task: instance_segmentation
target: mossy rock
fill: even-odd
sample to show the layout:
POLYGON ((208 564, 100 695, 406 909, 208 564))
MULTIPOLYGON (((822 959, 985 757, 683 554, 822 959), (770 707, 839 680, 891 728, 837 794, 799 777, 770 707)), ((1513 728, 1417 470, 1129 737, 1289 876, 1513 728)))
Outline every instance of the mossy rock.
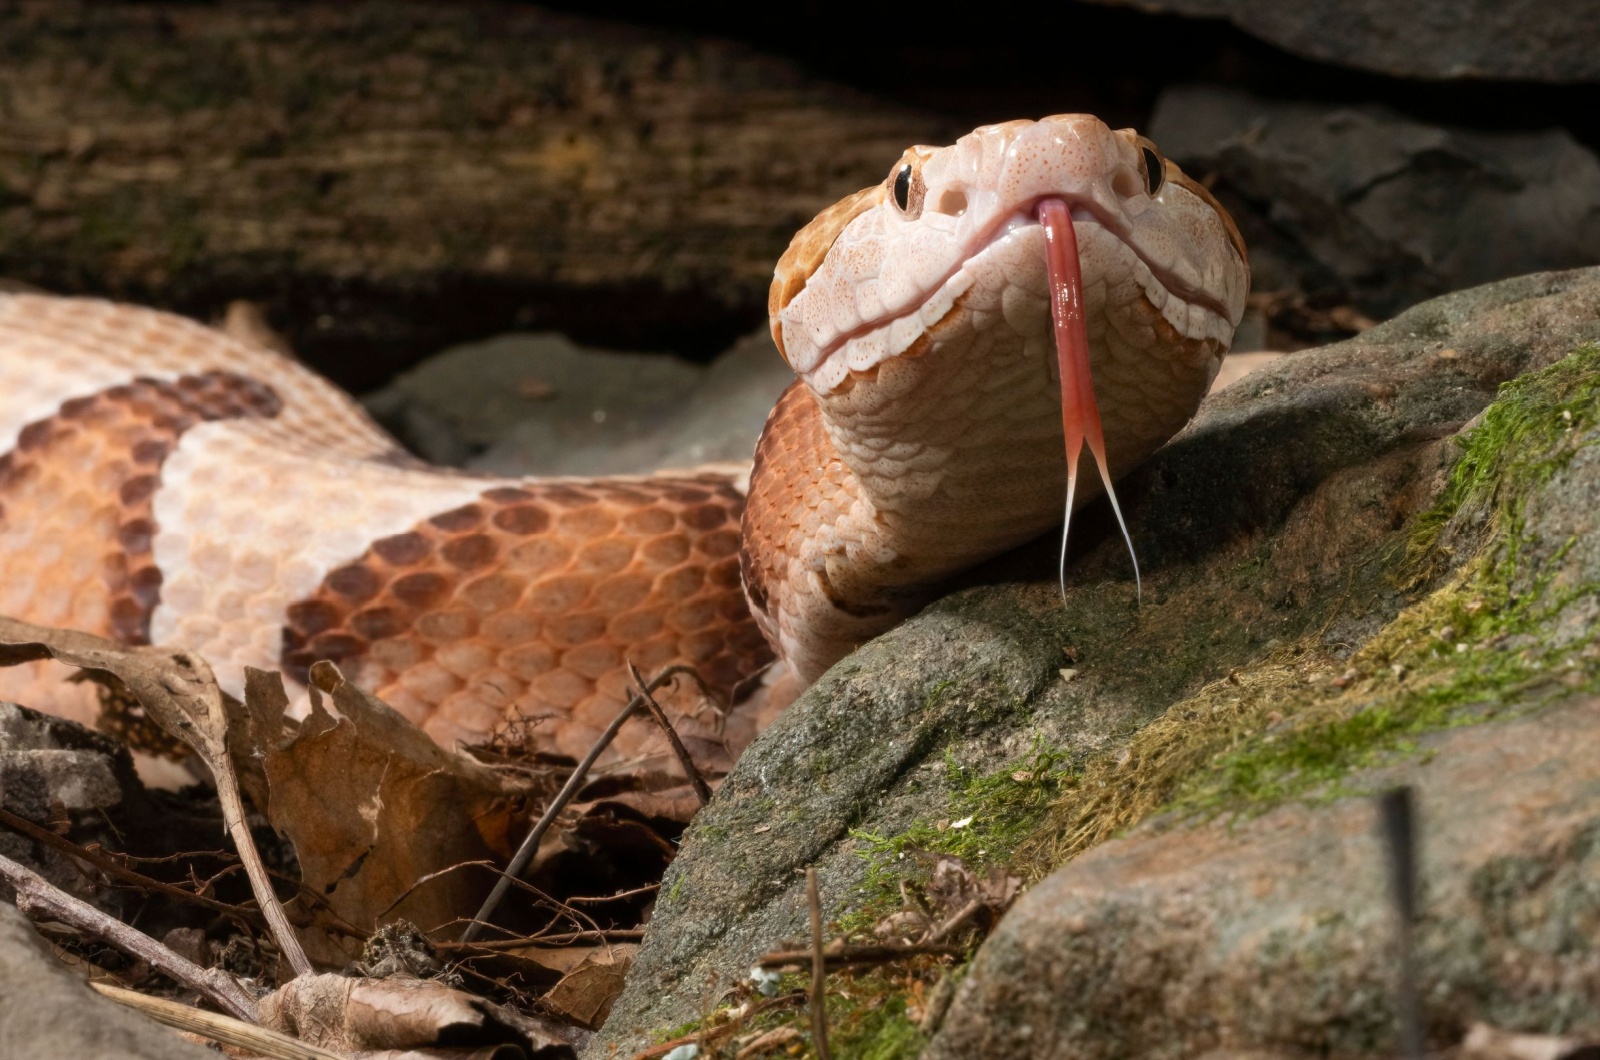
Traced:
MULTIPOLYGON (((1048 542, 995 563, 975 579, 1000 582, 955 593, 839 664, 755 743, 685 837, 626 988, 591 1056, 648 1044, 654 1031, 703 1017, 762 951, 805 934, 804 869, 818 868, 827 917, 846 926, 871 921, 900 871, 917 871, 908 848, 956 851, 971 859, 1009 865, 1030 881, 1161 809, 1267 811, 1283 799, 1316 796, 1342 775, 1414 745, 1421 729, 1401 727, 1363 743, 1309 784, 1219 788, 1227 754, 1247 753, 1263 725, 1291 724, 1294 710, 1396 675, 1379 650, 1437 654, 1437 644, 1393 640, 1408 608, 1472 579, 1498 503, 1462 487, 1459 434, 1495 397, 1500 384, 1552 365, 1600 337, 1600 269, 1525 277, 1430 301, 1357 339, 1286 358, 1210 399, 1189 428, 1120 488, 1146 574, 1141 601, 1106 512, 1089 513, 1084 553, 1073 559, 1065 607, 1051 579, 1048 542)), ((1523 533, 1552 586, 1568 585, 1567 565, 1591 562, 1588 542, 1550 549, 1525 512, 1523 533)), ((1566 475, 1593 454, 1584 449, 1543 480, 1547 495, 1564 496, 1566 475)), ((1593 496, 1574 486, 1573 513, 1597 510, 1593 496)), ((902 1034, 904 1056, 924 1039, 902 1034)))

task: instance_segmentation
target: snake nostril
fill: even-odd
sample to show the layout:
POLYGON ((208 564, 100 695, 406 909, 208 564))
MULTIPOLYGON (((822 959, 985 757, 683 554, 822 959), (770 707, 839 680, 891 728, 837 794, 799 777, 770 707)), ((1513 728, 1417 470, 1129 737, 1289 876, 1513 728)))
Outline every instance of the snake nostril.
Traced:
POLYGON ((941 193, 934 210, 939 213, 954 216, 962 216, 967 209, 968 201, 966 194, 958 189, 946 189, 941 193))
POLYGON ((1114 193, 1121 199, 1128 199, 1145 191, 1144 182, 1136 172, 1128 169, 1120 169, 1112 179, 1111 186, 1114 193))

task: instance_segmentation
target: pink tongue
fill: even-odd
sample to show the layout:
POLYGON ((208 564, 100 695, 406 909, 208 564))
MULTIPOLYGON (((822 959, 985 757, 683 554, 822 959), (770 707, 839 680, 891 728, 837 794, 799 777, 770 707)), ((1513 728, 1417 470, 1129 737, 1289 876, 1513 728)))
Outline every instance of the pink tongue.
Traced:
POLYGON ((1102 426, 1092 383, 1084 313, 1079 253, 1069 206, 1064 200, 1054 198, 1041 200, 1037 210, 1045 234, 1053 320, 1058 355, 1067 473, 1067 498, 1060 559, 1061 591, 1065 599, 1065 572, 1067 544, 1077 480, 1078 459, 1085 441, 1092 453, 1133 562, 1137 593, 1142 595, 1142 585, 1136 557, 1109 475, 1102 426))

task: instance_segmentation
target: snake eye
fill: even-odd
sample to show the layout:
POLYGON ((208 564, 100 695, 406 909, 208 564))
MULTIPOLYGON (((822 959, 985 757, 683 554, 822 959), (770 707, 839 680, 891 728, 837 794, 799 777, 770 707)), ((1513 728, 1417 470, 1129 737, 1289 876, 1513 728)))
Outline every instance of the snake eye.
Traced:
POLYGON ((898 170, 892 183, 892 193, 895 201, 900 210, 905 213, 909 208, 913 169, 911 164, 905 163, 898 170))
POLYGON ((1141 138, 1139 146, 1142 153, 1149 195, 1153 197, 1158 193, 1165 183, 1164 169, 1165 165, 1164 160, 1153 144, 1141 138))

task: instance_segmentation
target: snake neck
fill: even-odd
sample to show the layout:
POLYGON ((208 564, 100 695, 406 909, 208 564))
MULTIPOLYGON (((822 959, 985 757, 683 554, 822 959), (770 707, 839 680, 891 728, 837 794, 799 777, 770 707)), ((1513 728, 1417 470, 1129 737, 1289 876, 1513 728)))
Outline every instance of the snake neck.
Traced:
POLYGON ((808 683, 844 655, 925 605, 955 573, 1039 534, 1059 520, 1064 493, 1060 413, 1041 323, 1038 342, 1021 343, 1013 333, 964 327, 929 333, 912 351, 819 395, 797 381, 775 407, 759 445, 744 520, 744 570, 747 593, 763 633, 808 683))
MULTIPOLYGON (((995 297, 997 313, 968 296, 904 353, 819 393, 797 381, 776 405, 759 444, 743 524, 743 573, 752 611, 768 640, 807 683, 852 650, 926 605, 957 573, 1059 526, 1066 495, 1060 396, 1045 299, 1012 287, 1009 297, 995 297)), ((1112 475, 1120 475, 1149 456, 1190 418, 1210 383, 1220 352, 1215 343, 1181 339, 1142 296, 1107 300, 1098 289, 1087 299, 1091 357, 1112 475)), ((1098 495, 1098 483, 1080 478, 1079 505, 1098 495)))

